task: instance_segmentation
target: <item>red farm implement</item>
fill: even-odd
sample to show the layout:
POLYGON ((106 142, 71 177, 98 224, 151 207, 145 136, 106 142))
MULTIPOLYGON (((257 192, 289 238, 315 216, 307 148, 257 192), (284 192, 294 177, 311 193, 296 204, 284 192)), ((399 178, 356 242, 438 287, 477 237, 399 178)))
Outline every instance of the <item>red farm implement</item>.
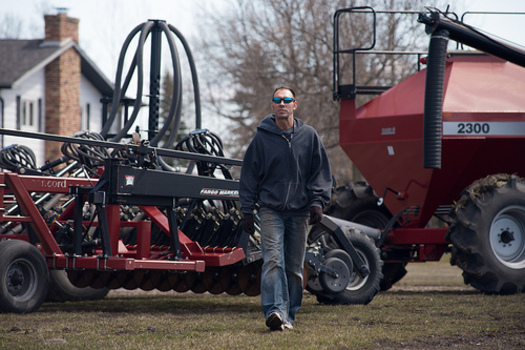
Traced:
MULTIPOLYGON (((358 85, 356 57, 367 54, 393 54, 387 51, 374 51, 375 37, 370 47, 340 48, 341 18, 358 15, 376 16, 393 13, 365 7, 337 10, 334 20, 334 98, 340 101, 340 145, 367 180, 335 188, 331 206, 326 209, 324 220, 310 231, 305 262, 305 287, 324 304, 368 304, 380 290, 387 290, 404 276, 407 263, 439 260, 446 251, 452 250, 452 262, 462 268, 465 282, 488 294, 520 293, 525 290, 525 185, 521 151, 525 138, 525 104, 521 95, 525 78, 525 53, 436 12, 421 13, 418 18, 431 34, 430 52, 410 52, 426 67, 394 86, 358 85), (446 52, 449 38, 485 51, 497 58, 478 52, 446 52), (353 58, 353 83, 342 83, 342 56, 353 58), (376 93, 377 97, 356 109, 356 95, 376 93), (435 217, 444 223, 436 225, 430 220, 435 217)), ((148 140, 141 140, 140 129, 130 133, 143 102, 140 88, 134 101, 124 97, 132 74, 144 71, 133 66, 125 79, 118 68, 113 99, 103 99, 105 112, 110 110, 101 133, 84 132, 72 137, 0 129, 1 134, 61 142, 63 157, 40 168, 31 163, 30 151, 22 146, 5 147, 0 154, 1 167, 7 171, 0 173, 0 310, 7 312, 33 312, 46 300, 102 299, 110 290, 117 288, 187 292, 258 295, 261 263, 259 219, 256 214, 256 232, 251 235, 242 232, 236 180, 231 170, 242 162, 224 157, 221 139, 201 126, 197 79, 189 48, 179 32, 162 21, 149 21, 140 28, 143 32, 135 56, 141 58, 145 37, 152 40, 148 140), (189 58, 195 94, 196 128, 175 144, 180 122, 180 106, 172 105, 163 127, 159 129, 160 35, 167 34, 170 50, 175 50, 169 31, 180 38, 189 58), (116 128, 119 112, 127 117, 116 128), (128 119, 127 109, 131 104, 135 108, 128 119), (157 146, 164 136, 164 148, 157 146)), ((181 102, 180 81, 174 82, 173 104, 181 102)), ((122 58, 131 39, 131 34, 124 45, 122 58)))
MULTIPOLYGON (((202 292, 259 295, 261 257, 257 230, 252 236, 242 231, 238 207, 238 180, 154 169, 137 165, 155 163, 158 156, 176 156, 200 163, 217 162, 224 166, 239 166, 239 160, 187 152, 153 148, 146 145, 120 144, 102 141, 25 133, 3 129, 3 133, 68 141, 86 153, 96 153, 95 147, 109 146, 119 149, 119 157, 111 157, 89 172, 70 159, 58 175, 21 175, 25 173, 39 171, 19 167, 19 172, 0 172, 0 240, 2 288, 0 295, 2 310, 10 312, 32 312, 47 298, 53 300, 77 300, 102 298, 111 289, 119 288, 204 293, 202 292), (54 285, 48 290, 49 280, 54 285)), ((367 277, 371 272, 357 253, 352 243, 353 238, 363 242, 380 269, 379 253, 370 239, 355 230, 350 233, 357 238, 348 237, 339 226, 327 217, 320 224, 342 248, 330 261, 331 265, 323 264, 316 245, 308 248, 308 266, 319 275, 319 288, 328 292, 341 292, 350 281, 350 266, 354 276, 367 277), (347 271, 342 277, 333 271, 342 267, 347 271)), ((359 302, 366 303, 373 298, 377 290, 359 302)), ((193 137, 203 137, 208 131, 192 133, 193 137)), ((375 284, 379 283, 378 270, 374 270, 375 284)))
POLYGON ((381 229, 382 233, 377 243, 384 261, 381 288, 387 290, 405 275, 407 263, 439 260, 447 250, 452 252, 452 262, 463 270, 464 281, 483 292, 493 294, 522 293, 525 289, 525 186, 522 148, 525 144, 525 101, 522 95, 525 78, 525 50, 496 39, 444 14, 434 11, 426 13, 386 11, 375 11, 371 6, 338 10, 334 16, 334 99, 340 100, 340 145, 367 181, 352 183, 335 189, 335 199, 327 212, 331 215, 381 229), (376 16, 391 17, 405 15, 417 17, 431 37, 428 55, 424 52, 398 52, 374 49, 376 16), (399 60, 409 54, 419 66, 427 65, 395 86, 360 84, 356 65, 369 59, 389 56, 399 69, 409 69, 399 60), (374 27, 370 45, 349 48, 341 47, 340 36, 345 28, 340 22, 353 16, 368 16, 374 27), (449 38, 485 52, 468 50, 446 51, 449 38), (371 100, 356 109, 357 95, 378 95, 371 100), (353 61, 350 72, 341 70, 343 56, 353 61), (350 76, 351 83, 343 83, 345 73, 350 76), (441 223, 431 222, 432 217, 438 218, 441 223))
MULTIPOLYGON (((224 157, 221 138, 202 127, 198 80, 190 49, 180 31, 163 21, 150 20, 135 28, 124 43, 119 60, 113 97, 102 98, 103 124, 101 132, 81 131, 71 137, 0 128, 0 134, 62 143, 61 150, 63 156, 38 168, 32 150, 22 145, 7 146, 0 151, 0 167, 6 171, 0 173, 0 312, 33 312, 45 301, 94 300, 105 297, 109 290, 119 288, 203 293, 259 295, 261 258, 259 220, 256 214, 256 232, 250 235, 242 231, 240 205, 238 201, 238 180, 234 179, 232 170, 243 162, 224 157), (193 85, 195 109, 195 130, 180 136, 182 91, 181 68, 175 43, 177 37, 187 54, 193 85), (174 74, 172 101, 159 128, 162 35, 168 42, 174 74), (151 40, 149 104, 142 103, 143 53, 146 40, 151 40), (134 36, 139 39, 131 66, 124 77, 124 58, 134 36), (148 126, 142 129, 137 115, 143 106, 148 106, 148 126), (139 82, 135 100, 125 96, 133 77, 139 82)), ((338 248, 325 255, 317 242, 305 248, 307 252, 304 280, 310 291, 331 294, 347 293, 347 286, 358 283, 367 291, 354 293, 349 302, 364 304, 370 302, 379 290, 382 263, 374 240, 380 236, 380 230, 326 217, 317 225, 338 248)))

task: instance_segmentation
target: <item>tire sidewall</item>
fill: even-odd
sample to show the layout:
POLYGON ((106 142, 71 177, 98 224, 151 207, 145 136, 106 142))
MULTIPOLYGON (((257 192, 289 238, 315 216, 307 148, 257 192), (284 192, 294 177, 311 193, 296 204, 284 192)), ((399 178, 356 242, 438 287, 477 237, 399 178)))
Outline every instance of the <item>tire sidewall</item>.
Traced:
POLYGON ((35 311, 41 306, 45 299, 47 293, 49 280, 48 270, 45 259, 38 249, 32 245, 24 241, 18 240, 9 240, 0 242, 0 309, 5 312, 20 313, 27 313, 35 311), (34 269, 35 275, 35 280, 30 282, 35 284, 36 288, 28 300, 21 302, 11 295, 7 289, 7 271, 11 264, 20 259, 24 259, 34 269))
POLYGON ((347 289, 337 296, 340 303, 347 304, 368 304, 379 291, 379 284, 382 277, 382 267, 383 263, 380 257, 379 249, 375 247, 372 239, 362 234, 351 231, 346 233, 347 236, 358 253, 361 259, 367 260, 363 262, 369 266, 370 273, 366 278, 366 282, 359 289, 353 290, 347 289))
POLYGON ((503 275, 508 276, 512 279, 523 277, 524 269, 513 269, 503 264, 496 255, 490 242, 490 233, 491 227, 496 216, 499 212, 511 206, 521 206, 525 209, 525 193, 516 190, 509 184, 496 189, 489 194, 485 194, 479 205, 483 208, 483 212, 480 211, 475 220, 473 218, 472 229, 478 233, 477 245, 475 253, 479 255, 485 262, 486 270, 503 275))
MULTIPOLYGON (((331 294, 324 291, 316 292, 318 301, 325 304, 336 305, 344 305, 348 304, 365 305, 371 302, 380 289, 380 282, 382 278, 382 267, 383 263, 380 257, 380 250, 375 245, 372 239, 361 232, 356 232, 346 227, 343 227, 345 234, 351 242, 354 247, 361 258, 370 270, 370 274, 366 277, 366 281, 360 288, 353 290, 346 289, 342 292, 338 294, 331 294)), ((353 270, 355 274, 357 267, 354 265, 353 270)))
POLYGON ((49 270, 49 286, 47 294, 46 301, 57 302, 93 300, 99 300, 104 298, 108 294, 109 290, 107 287, 97 289, 89 287, 80 288, 73 285, 70 281, 65 270, 49 270))
POLYGON ((519 206, 525 208, 525 180, 515 175, 501 174, 494 174, 475 181, 461 193, 461 197, 451 212, 452 224, 445 238, 453 244, 451 260, 451 265, 456 265, 463 270, 464 282, 485 293, 502 295, 519 293, 525 291, 525 268, 511 268, 499 260, 491 245, 490 230, 495 217, 503 210, 513 206, 519 206))
MULTIPOLYGON (((384 228, 392 217, 392 215, 384 204, 377 206, 378 199, 371 187, 362 183, 353 183, 349 185, 340 187, 335 192, 336 199, 333 203, 329 212, 332 216, 371 227, 380 229, 384 228), (344 197, 344 200, 338 200, 339 197, 344 197), (340 206, 342 202, 346 206, 340 206)), ((385 291, 389 289, 406 275, 407 271, 405 268, 407 262, 384 262, 382 272, 383 277, 380 284, 380 290, 385 291)))

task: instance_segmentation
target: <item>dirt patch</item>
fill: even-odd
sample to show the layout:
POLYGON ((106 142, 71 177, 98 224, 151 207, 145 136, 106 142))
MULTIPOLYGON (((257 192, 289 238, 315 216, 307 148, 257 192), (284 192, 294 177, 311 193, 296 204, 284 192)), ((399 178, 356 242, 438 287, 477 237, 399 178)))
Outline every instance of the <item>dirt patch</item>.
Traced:
POLYGON ((475 289, 469 286, 412 286, 394 286, 388 291, 409 291, 420 292, 443 291, 450 291, 467 292, 465 291, 480 292, 475 289))

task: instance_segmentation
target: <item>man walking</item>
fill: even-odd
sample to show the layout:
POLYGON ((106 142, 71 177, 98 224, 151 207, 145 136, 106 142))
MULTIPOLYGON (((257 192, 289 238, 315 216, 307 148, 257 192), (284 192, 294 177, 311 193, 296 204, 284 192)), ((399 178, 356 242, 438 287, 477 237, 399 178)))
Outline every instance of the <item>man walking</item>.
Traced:
POLYGON ((267 325, 271 330, 291 329, 297 312, 301 306, 303 293, 303 270, 308 228, 308 224, 312 225, 318 223, 322 218, 322 208, 329 204, 332 181, 330 167, 326 151, 319 137, 313 128, 293 116, 298 104, 293 90, 289 87, 281 86, 274 91, 271 106, 273 113, 264 118, 246 152, 242 166, 239 192, 243 215, 242 227, 248 233, 254 233, 254 214, 258 213, 261 221, 261 237, 263 264, 261 278, 261 302, 267 325))

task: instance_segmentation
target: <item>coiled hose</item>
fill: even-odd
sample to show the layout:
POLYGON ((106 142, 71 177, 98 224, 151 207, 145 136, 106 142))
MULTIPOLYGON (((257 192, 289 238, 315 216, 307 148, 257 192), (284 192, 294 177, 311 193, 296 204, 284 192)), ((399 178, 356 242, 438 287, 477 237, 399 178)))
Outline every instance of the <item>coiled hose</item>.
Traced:
POLYGON ((37 170, 36 162, 36 158, 34 153, 29 147, 22 145, 14 144, 3 148, 0 152, 0 167, 15 172, 19 172, 20 169, 24 169, 37 170))
MULTIPOLYGON (((127 37, 120 53, 115 81, 115 88, 112 101, 112 108, 108 118, 101 131, 102 137, 106 138, 115 120, 120 107, 120 101, 125 95, 136 68, 137 71, 137 83, 136 98, 133 107, 133 112, 124 126, 110 141, 117 142, 127 135, 131 127, 135 122, 142 104, 144 75, 143 63, 143 52, 146 39, 154 29, 158 29, 165 34, 170 50, 174 79, 174 85, 169 113, 162 128, 154 137, 149 140, 150 145, 156 147, 161 139, 165 136, 167 130, 171 128, 170 137, 164 147, 169 148, 174 144, 180 126, 182 95, 182 81, 179 57, 172 33, 176 35, 184 47, 189 62, 193 85, 196 119, 196 129, 201 127, 201 117, 200 94, 197 74, 192 54, 187 42, 180 32, 174 27, 162 21, 154 21, 150 20, 135 27, 127 37), (122 83, 124 60, 131 41, 140 32, 137 48, 123 84, 122 83)), ((156 93, 150 91, 150 95, 156 93)))

